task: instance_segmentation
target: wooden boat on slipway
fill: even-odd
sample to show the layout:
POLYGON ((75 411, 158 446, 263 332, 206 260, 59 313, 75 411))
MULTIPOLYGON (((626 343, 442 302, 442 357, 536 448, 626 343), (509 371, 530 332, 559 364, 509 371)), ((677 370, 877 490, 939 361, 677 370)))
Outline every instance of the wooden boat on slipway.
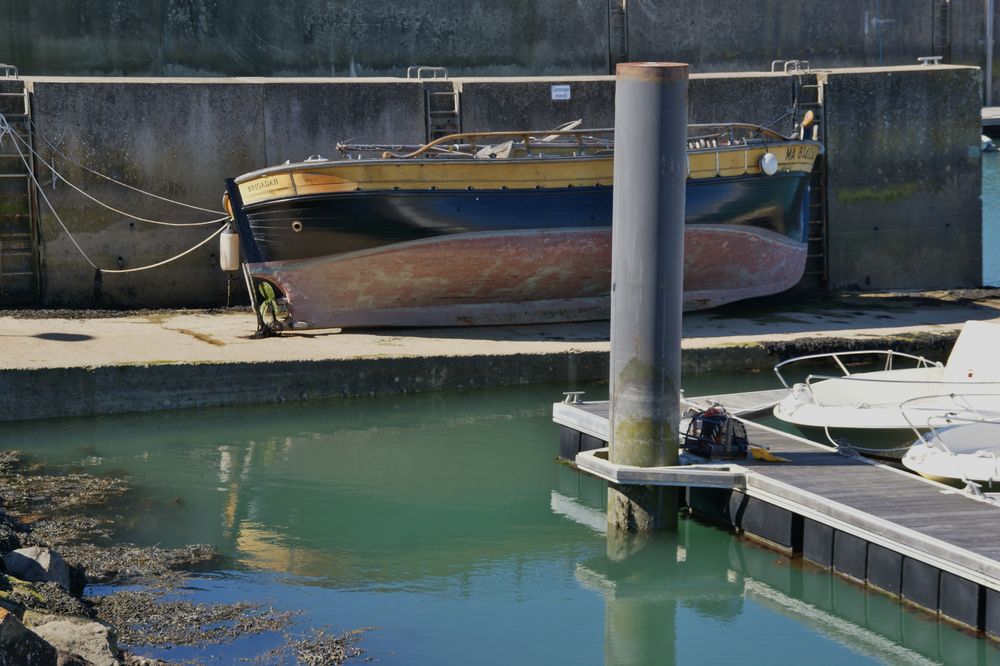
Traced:
MULTIPOLYGON (((283 324, 292 328, 483 325, 607 319, 610 308, 613 129, 454 134, 418 147, 338 145, 347 159, 312 158, 252 172, 227 182, 226 207, 235 220, 247 271, 253 278, 271 283, 281 293, 289 315, 283 324)), ((691 125, 689 129, 684 281, 685 309, 700 309, 783 291, 799 282, 805 267, 810 173, 822 147, 818 142, 787 137, 753 124, 691 125)))

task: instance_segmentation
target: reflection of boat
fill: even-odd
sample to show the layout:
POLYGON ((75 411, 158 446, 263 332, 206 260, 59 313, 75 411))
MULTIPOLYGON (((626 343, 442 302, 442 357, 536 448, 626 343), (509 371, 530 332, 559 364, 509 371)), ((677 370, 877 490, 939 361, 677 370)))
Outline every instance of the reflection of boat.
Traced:
MULTIPOLYGON (((340 146, 349 158, 333 161, 318 158, 244 174, 228 185, 227 207, 234 216, 250 275, 278 287, 284 294, 292 327, 454 325, 604 319, 609 313, 613 156, 612 130, 556 130, 545 132, 506 132, 457 134, 420 146, 340 146)), ((740 299, 780 292, 799 282, 805 265, 809 175, 821 148, 818 142, 789 138, 755 125, 691 125, 689 135, 685 247, 685 304, 688 309, 709 307, 740 299)))
MULTIPOLYGON (((1000 324, 968 321, 964 325, 945 364, 931 362, 921 357, 889 351, 845 352, 798 357, 778 364, 774 370, 790 393, 774 409, 774 416, 795 425, 807 435, 822 440, 845 441, 859 451, 882 457, 899 458, 912 440, 910 426, 899 407, 901 403, 918 397, 959 393, 1000 393, 1000 358, 993 350, 1000 333, 1000 324), (839 374, 808 374, 803 381, 790 386, 785 374, 796 368, 816 368, 819 363, 832 364, 839 374), (878 369, 871 370, 872 359, 878 359, 878 369)), ((913 418, 940 414, 948 408, 946 404, 926 401, 910 409, 913 418)))
POLYGON ((1000 394, 961 395, 953 394, 945 396, 927 396, 902 403, 901 410, 918 437, 902 458, 903 465, 925 477, 950 484, 964 484, 974 489, 983 488, 989 490, 1000 489, 1000 400, 1000 394), (924 403, 931 403, 938 411, 928 416, 924 403))

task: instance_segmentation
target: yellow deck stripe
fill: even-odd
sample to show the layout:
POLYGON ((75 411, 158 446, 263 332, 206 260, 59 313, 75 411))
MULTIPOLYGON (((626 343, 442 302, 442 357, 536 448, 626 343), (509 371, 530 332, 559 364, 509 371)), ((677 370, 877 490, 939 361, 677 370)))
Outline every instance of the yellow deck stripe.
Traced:
MULTIPOLYGON (((326 162, 313 165, 300 164, 273 168, 239 183, 244 203, 249 204, 295 196, 358 191, 412 190, 519 189, 585 187, 613 184, 613 156, 600 157, 503 159, 493 160, 369 160, 326 162)), ((768 147, 706 149, 688 152, 689 180, 762 174, 757 162, 769 150, 779 159, 779 172, 810 172, 819 150, 818 143, 790 142, 768 147)))

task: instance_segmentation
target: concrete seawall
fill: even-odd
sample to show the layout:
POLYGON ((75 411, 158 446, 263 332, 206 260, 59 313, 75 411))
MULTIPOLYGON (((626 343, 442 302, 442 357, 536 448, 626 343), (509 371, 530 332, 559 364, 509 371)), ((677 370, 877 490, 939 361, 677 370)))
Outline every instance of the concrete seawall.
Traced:
MULTIPOLYGON (((552 401, 559 400, 561 391, 571 390, 584 384, 607 383, 609 368, 608 351, 561 350, 528 354, 491 354, 489 345, 484 345, 482 354, 470 356, 428 356, 245 362, 124 364, 87 367, 0 369, 0 421, 27 420, 257 404, 267 405, 286 402, 451 390, 484 390, 492 387, 553 384, 552 401)), ((954 330, 934 333, 878 336, 859 340, 850 337, 806 338, 780 343, 767 342, 687 349, 682 356, 682 373, 694 375, 708 373, 769 372, 782 359, 804 354, 887 347, 944 359, 957 334, 954 330)))
MULTIPOLYGON (((461 128, 468 130, 552 127, 582 117, 590 127, 613 126, 613 77, 552 78, 455 79, 430 83, 403 79, 29 79, 39 150, 64 176, 100 200, 142 217, 179 222, 211 219, 213 214, 186 210, 131 193, 78 169, 75 161, 161 195, 218 210, 224 178, 288 160, 300 160, 316 153, 333 157, 337 140, 419 143, 425 140, 426 92, 430 85, 459 93, 461 128), (552 100, 551 88, 554 84, 571 86, 570 100, 552 100)), ((821 90, 825 104, 818 108, 827 140, 828 214, 826 234, 827 285, 867 289, 972 287, 981 281, 980 247, 978 69, 941 66, 826 71, 799 75, 769 74, 707 74, 691 76, 690 113, 691 122, 754 122, 790 132, 786 111, 809 91, 821 90)), ((105 275, 99 284, 53 215, 43 207, 41 213, 43 305, 76 307, 204 307, 226 303, 228 277, 218 269, 214 242, 164 269, 124 275, 105 275)), ((47 168, 37 169, 45 194, 90 257, 102 268, 129 268, 156 262, 186 249, 208 234, 208 227, 172 228, 151 226, 101 208, 56 180, 47 168)), ((234 292, 242 299, 242 285, 234 283, 234 292)))
MULTIPOLYGON (((250 313, 217 312, 162 312, 104 318, 0 317, 6 352, 0 367, 0 421, 136 412, 446 390, 478 390, 498 386, 552 383, 554 402, 562 391, 608 381, 608 322, 538 326, 464 329, 292 334, 263 340, 248 339, 255 320, 250 313)), ((776 308, 747 317, 704 312, 685 315, 682 368, 685 384, 707 373, 769 373, 775 363, 797 355, 857 349, 895 349, 943 360, 966 319, 996 320, 1000 303, 995 294, 968 301, 940 295, 917 297, 887 294, 880 297, 842 297, 835 306, 776 308)))
POLYGON ((607 354, 598 352, 536 354, 338 359, 281 362, 144 364, 0 371, 0 421, 139 412, 248 404, 268 404, 316 399, 425 392, 435 390, 468 390, 553 382, 565 387, 607 378, 607 354))
POLYGON ((980 122, 980 113, 974 101, 979 93, 977 81, 959 69, 938 70, 929 78, 918 68, 880 70, 844 70, 826 75, 824 108, 826 124, 828 225, 827 232, 828 283, 835 288, 903 289, 979 284, 982 272, 981 150, 971 136, 980 122), (920 121, 913 114, 925 114, 920 121))
POLYGON ((870 0, 758 0, 754 2, 685 0, 512 0, 504 3, 461 0, 410 0, 404 3, 375 0, 356 4, 339 0, 293 0, 279 5, 258 0, 236 3, 213 0, 147 0, 140 4, 91 0, 64 3, 0 0, 0 61, 16 64, 27 75, 170 76, 402 76, 408 65, 446 65, 453 76, 612 74, 615 61, 670 60, 690 63, 694 72, 763 70, 775 59, 807 58, 817 67, 912 65, 919 56, 942 55, 948 63, 982 66, 985 62, 985 4, 980 0, 934 0, 926 2, 874 2, 870 0))

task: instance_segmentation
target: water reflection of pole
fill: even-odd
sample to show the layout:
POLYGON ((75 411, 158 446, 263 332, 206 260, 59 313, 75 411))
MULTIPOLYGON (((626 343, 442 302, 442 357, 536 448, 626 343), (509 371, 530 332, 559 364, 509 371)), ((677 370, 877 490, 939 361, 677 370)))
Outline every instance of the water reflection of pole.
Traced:
POLYGON ((675 664, 678 638, 677 617, 679 608, 687 607, 700 615, 725 623, 738 616, 743 608, 739 592, 743 583, 741 574, 732 571, 730 549, 718 547, 729 539, 724 535, 709 539, 702 534, 692 541, 688 535, 690 524, 686 522, 680 529, 641 534, 632 534, 617 530, 608 530, 608 557, 597 557, 577 565, 576 578, 585 587, 601 594, 605 602, 605 630, 604 651, 606 664, 675 664))
MULTIPOLYGON (((643 557, 641 552, 651 546, 649 535, 629 534, 619 530, 608 530, 608 553, 611 560, 620 562, 631 554, 630 573, 620 572, 616 585, 619 589, 605 595, 605 665, 649 663, 676 664, 676 625, 677 599, 672 595, 666 596, 641 592, 641 583, 650 581, 647 567, 673 567, 673 562, 655 561, 660 558, 643 557)), ((662 545, 658 548, 649 549, 660 553, 666 550, 662 545)))
MULTIPOLYGON (((624 63, 617 65, 612 254, 610 417, 610 458, 613 463, 645 467, 677 464, 679 411, 684 209, 687 171, 686 141, 688 65, 671 63, 624 63)), ((612 528, 640 532, 677 526, 677 490, 658 487, 610 485, 608 492, 608 523, 612 528)))

